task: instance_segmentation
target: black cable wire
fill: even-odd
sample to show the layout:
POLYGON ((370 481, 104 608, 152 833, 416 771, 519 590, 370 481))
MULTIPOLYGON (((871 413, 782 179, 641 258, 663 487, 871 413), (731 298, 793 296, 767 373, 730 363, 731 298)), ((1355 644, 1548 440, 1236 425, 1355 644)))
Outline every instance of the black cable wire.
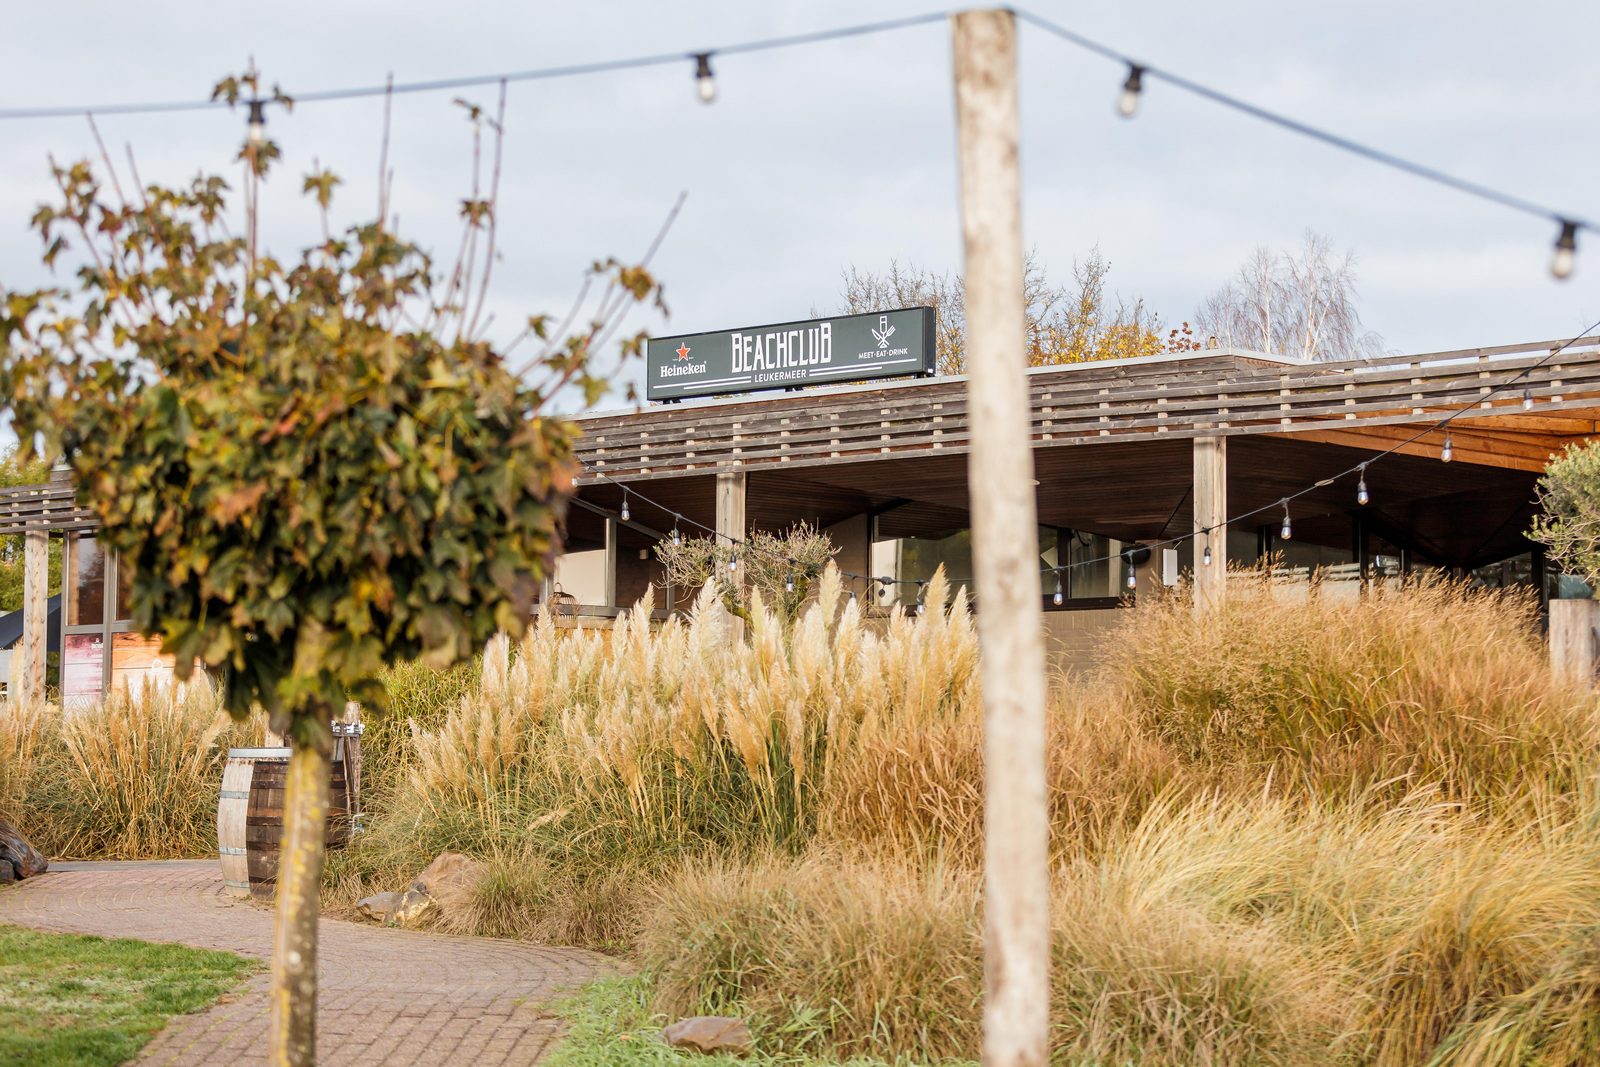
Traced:
POLYGON ((1158 79, 1211 102, 1374 162, 1507 208, 1548 219, 1560 224, 1569 222, 1592 231, 1597 228, 1593 222, 1451 174, 1330 132, 1240 99, 1172 72, 1140 62, 1121 52, 1024 9, 1016 9, 1018 18, 1058 38, 1103 57, 1139 70, 1142 76, 1158 79))
MULTIPOLYGON (((1407 174, 1510 209, 1592 231, 1598 227, 1593 222, 1399 156, 1253 104, 1176 73, 1136 61, 1126 54, 1025 9, 1014 9, 1015 17, 1061 40, 1234 111, 1407 174)), ((953 12, 938 11, 901 18, 798 34, 752 40, 713 48, 697 49, 483 75, 312 91, 293 95, 294 102, 321 102, 459 89, 510 82, 547 80, 675 64, 708 56, 746 54, 894 31, 948 19, 953 12)), ((86 114, 115 115, 185 112, 231 106, 221 99, 6 108, 0 110, 0 121, 81 116, 86 114)))
MULTIPOLYGON (((939 11, 919 15, 798 34, 752 40, 722 46, 483 75, 312 91, 290 95, 295 103, 336 101, 388 95, 442 91, 511 82, 539 81, 690 62, 702 55, 717 56, 761 52, 899 30, 946 19, 951 12, 939 11)), ((49 106, 0 109, 0 120, 76 117, 85 115, 148 114, 202 110, 231 106, 222 100, 188 100, 68 106, 49 106)))

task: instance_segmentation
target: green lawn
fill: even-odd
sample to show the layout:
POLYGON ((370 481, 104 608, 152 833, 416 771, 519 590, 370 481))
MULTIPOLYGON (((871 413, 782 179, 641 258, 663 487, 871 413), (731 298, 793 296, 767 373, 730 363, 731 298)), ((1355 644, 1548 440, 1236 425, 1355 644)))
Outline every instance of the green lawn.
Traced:
MULTIPOLYGON (((763 1034, 755 1033, 756 1050, 748 1057, 707 1056, 675 1050, 662 1042, 658 1033, 670 1020, 649 1011, 649 983, 641 977, 603 979, 590 984, 561 1007, 569 1023, 568 1034, 547 1061, 547 1067, 744 1067, 891 1067, 883 1061, 864 1058, 842 1061, 763 1050, 763 1034)), ((967 1067, 952 1060, 941 1067, 967 1067)))
POLYGON ((92 1067, 120 1064, 132 1057, 174 1016, 204 1008, 260 967, 259 963, 229 953, 132 940, 45 933, 0 924, 0 1065, 25 1064, 35 1067, 92 1067))

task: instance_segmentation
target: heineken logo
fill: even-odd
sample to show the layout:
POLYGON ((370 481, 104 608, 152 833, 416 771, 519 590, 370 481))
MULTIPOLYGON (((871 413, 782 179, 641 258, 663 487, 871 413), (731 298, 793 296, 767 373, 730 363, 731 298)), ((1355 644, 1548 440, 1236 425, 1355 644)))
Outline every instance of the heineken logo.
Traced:
POLYGON ((822 384, 837 384, 890 377, 930 374, 934 368, 934 309, 913 308, 867 314, 841 316, 649 340, 647 348, 647 399, 666 400, 822 384))

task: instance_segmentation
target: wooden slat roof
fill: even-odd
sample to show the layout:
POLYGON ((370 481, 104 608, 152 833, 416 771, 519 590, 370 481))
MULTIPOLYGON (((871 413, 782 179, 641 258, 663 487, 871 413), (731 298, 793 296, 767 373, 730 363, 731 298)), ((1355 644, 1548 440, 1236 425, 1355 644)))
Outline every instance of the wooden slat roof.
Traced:
MULTIPOLYGON (((1485 462, 1497 455, 1516 469, 1535 469, 1565 440, 1585 439, 1600 421, 1600 336, 1343 363, 1303 363, 1255 353, 1227 351, 1034 369, 1029 375, 1033 438, 1039 448, 1206 434, 1339 434, 1341 443, 1367 446, 1404 437, 1378 428, 1425 424, 1460 409, 1456 432, 1476 451, 1462 458, 1485 462), (1530 417, 1521 409, 1524 383, 1540 402, 1530 417), (1526 369, 1526 381, 1490 397, 1492 390, 1526 369)), ((590 472, 623 482, 729 469, 819 465, 922 451, 962 453, 969 447, 964 377, 949 377, 900 383, 806 392, 694 405, 669 405, 582 417, 578 458, 590 472)))

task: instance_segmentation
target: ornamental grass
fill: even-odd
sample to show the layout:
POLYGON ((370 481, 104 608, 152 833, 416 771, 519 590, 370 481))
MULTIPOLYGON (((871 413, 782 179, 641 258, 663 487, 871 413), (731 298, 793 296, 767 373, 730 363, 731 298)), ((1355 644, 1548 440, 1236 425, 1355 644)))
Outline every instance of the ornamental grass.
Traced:
MULTIPOLYGON (((1303 589, 1293 602, 1261 576, 1234 579, 1225 611, 1198 621, 1181 592, 1127 611, 1098 670, 1055 680, 1045 749, 1053 844, 1053 1062, 1061 1064, 1579 1064, 1600 1062, 1600 797, 1595 696, 1551 681, 1530 600, 1443 583, 1378 587, 1360 605, 1303 589)), ((865 618, 831 573, 793 623, 755 601, 742 629, 709 597, 685 617, 652 621, 647 600, 600 634, 538 622, 520 642, 491 641, 479 665, 441 676, 410 667, 390 673, 397 716, 368 719, 371 828, 330 860, 329 899, 338 910, 371 890, 400 889, 439 851, 465 851, 483 862, 487 876, 438 921, 448 931, 591 945, 631 955, 663 1013, 732 1012, 751 1020, 762 1048, 782 1056, 863 1056, 924 1062, 975 1057, 981 973, 982 729, 975 632, 963 593, 932 582, 924 615, 865 618)), ((149 854, 157 840, 207 852, 221 749, 231 743, 203 694, 114 702, 80 719, 7 705, 0 713, 0 803, 48 821, 47 848, 84 854, 149 854)))
POLYGON ((191 683, 161 686, 137 683, 96 705, 68 708, 16 701, 0 702, 0 817, 14 823, 39 848, 51 856, 94 859, 149 859, 215 855, 216 846, 216 807, 226 749, 260 737, 259 725, 233 723, 222 709, 216 690, 202 679, 191 683))

